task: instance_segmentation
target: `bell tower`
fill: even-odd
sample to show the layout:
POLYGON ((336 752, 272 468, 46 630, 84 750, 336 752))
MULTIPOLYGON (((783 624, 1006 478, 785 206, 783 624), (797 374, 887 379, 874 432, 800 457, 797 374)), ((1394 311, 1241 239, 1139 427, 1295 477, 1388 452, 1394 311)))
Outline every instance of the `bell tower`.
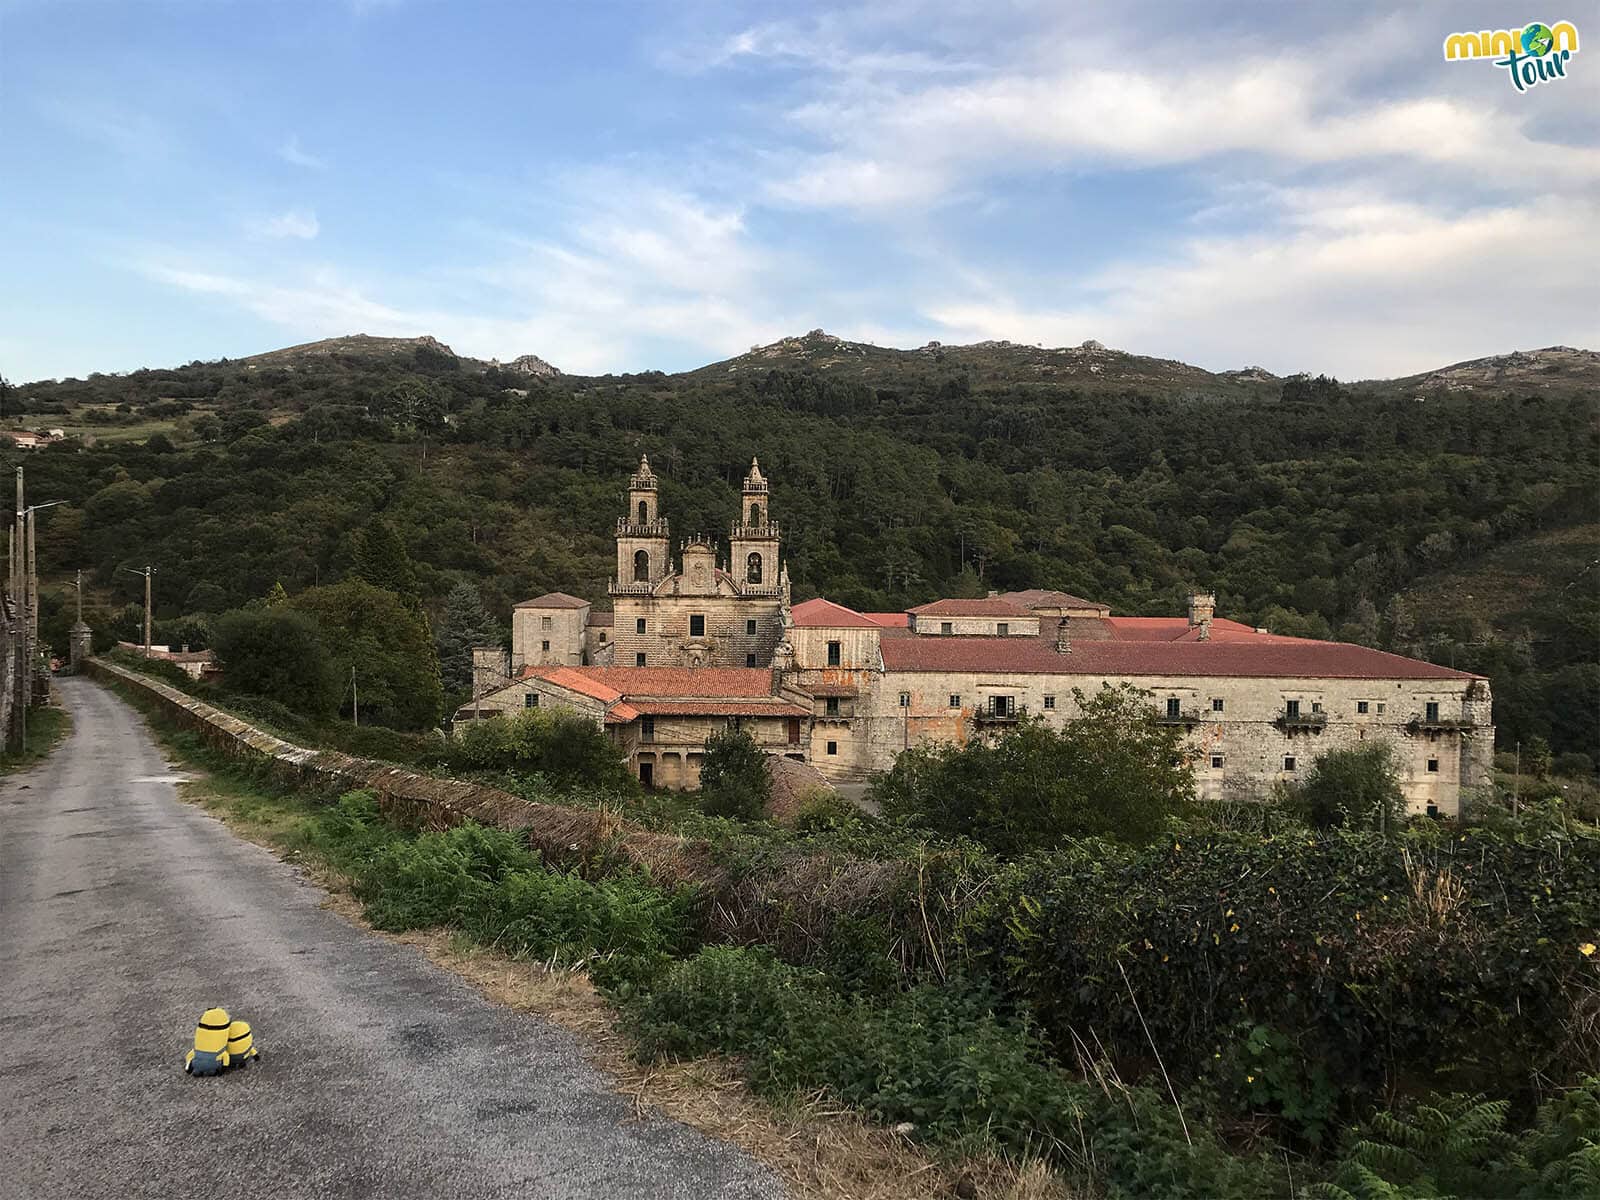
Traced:
POLYGON ((609 588, 613 595, 647 593, 670 572, 669 535, 667 521, 659 515, 657 481, 649 465, 647 456, 642 456, 638 470, 629 479, 627 513, 618 519, 616 529, 617 573, 609 588))
POLYGON ((750 469, 743 483, 740 515, 731 528, 729 572, 742 595, 777 595, 780 590, 780 534, 778 525, 771 520, 769 484, 761 472, 757 459, 753 458, 750 469))

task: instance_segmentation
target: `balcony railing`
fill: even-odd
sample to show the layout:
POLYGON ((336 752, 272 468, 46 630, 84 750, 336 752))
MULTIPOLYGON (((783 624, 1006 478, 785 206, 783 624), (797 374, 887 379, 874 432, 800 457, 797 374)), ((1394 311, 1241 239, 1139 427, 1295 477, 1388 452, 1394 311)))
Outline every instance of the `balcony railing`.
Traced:
POLYGON ((980 708, 975 710, 973 720, 982 725, 1013 725, 1028 715, 1027 705, 1020 705, 1001 710, 990 708, 980 708))
POLYGON ((1457 732, 1473 730, 1477 725, 1471 718, 1447 718, 1413 714, 1408 719, 1405 726, 1407 732, 1411 734, 1440 731, 1445 732, 1457 732))
POLYGON ((764 522, 759 524, 735 523, 730 528, 730 536, 733 540, 748 539, 777 539, 780 535, 780 528, 777 522, 764 522))
POLYGON ((1202 718, 1197 710, 1180 710, 1176 712, 1165 710, 1158 711, 1157 718, 1159 722, 1171 725, 1194 725, 1200 723, 1202 718))
POLYGON ((619 517, 616 526, 617 534, 621 536, 644 537, 659 537, 663 538, 668 536, 668 521, 664 518, 643 522, 634 521, 627 517, 619 517))
POLYGON ((1282 731, 1302 731, 1319 732, 1326 726, 1328 718, 1325 712, 1292 712, 1285 709, 1273 723, 1282 731))

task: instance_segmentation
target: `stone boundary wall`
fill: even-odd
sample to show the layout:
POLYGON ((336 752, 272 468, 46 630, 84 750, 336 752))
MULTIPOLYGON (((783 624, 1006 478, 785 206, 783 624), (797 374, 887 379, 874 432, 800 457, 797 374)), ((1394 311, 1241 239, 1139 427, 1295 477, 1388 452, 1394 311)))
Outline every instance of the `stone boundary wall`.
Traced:
POLYGON ((381 812, 398 823, 413 829, 442 830, 467 820, 521 834, 553 865, 593 863, 598 855, 648 868, 660 884, 694 883, 718 892, 727 882, 726 873, 714 864, 708 843, 631 827, 611 811, 539 804, 487 785, 433 776, 336 751, 305 748, 278 738, 169 685, 101 659, 89 659, 86 672, 95 679, 128 689, 152 703, 167 719, 196 734, 214 750, 263 770, 282 784, 329 796, 362 788, 374 792, 381 812))

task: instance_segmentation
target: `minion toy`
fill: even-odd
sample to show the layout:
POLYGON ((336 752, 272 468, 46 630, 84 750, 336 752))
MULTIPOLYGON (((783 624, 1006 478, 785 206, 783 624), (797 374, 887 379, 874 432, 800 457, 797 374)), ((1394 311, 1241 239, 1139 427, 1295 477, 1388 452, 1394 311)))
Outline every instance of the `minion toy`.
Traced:
POLYGON ((228 1065, 239 1068, 246 1068, 252 1060, 259 1059, 260 1053, 254 1043, 251 1028, 247 1021, 233 1020, 229 1026, 227 1038, 227 1051, 228 1065))
POLYGON ((184 1067, 186 1072, 193 1075, 216 1075, 229 1065, 230 1057, 228 1049, 230 1019, 226 1010, 217 1007, 206 1010, 200 1018, 195 1031, 193 1048, 186 1055, 184 1067))

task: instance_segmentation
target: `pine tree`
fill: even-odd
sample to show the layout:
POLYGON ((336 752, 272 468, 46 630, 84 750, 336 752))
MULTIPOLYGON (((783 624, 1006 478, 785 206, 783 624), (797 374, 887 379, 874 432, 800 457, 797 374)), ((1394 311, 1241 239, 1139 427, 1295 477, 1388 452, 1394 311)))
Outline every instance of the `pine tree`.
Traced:
POLYGON ((368 583, 398 595, 414 608, 418 597, 418 583, 414 566, 403 541, 387 521, 376 517, 363 530, 357 545, 356 575, 368 583))
POLYGON ((473 647, 496 645, 500 639, 499 627, 486 610, 475 587, 464 582, 455 586, 448 594, 439 617, 435 640, 440 662, 442 680, 447 693, 471 692, 473 667, 472 652, 473 647))

